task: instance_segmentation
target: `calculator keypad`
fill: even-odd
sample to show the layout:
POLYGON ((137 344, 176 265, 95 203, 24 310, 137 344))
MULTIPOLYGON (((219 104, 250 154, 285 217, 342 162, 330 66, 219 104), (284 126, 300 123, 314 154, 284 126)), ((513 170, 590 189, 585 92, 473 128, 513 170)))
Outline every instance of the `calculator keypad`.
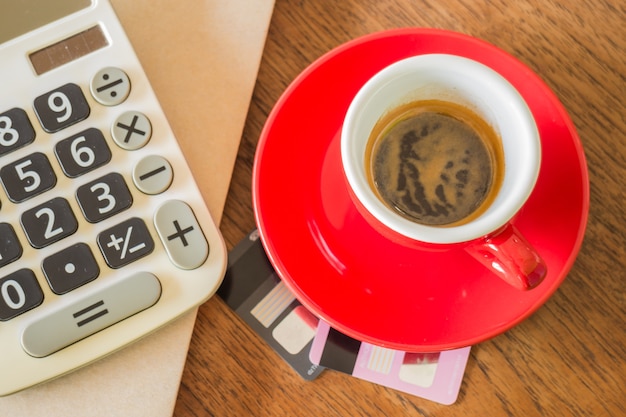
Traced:
MULTIPOLYGON (((0 170, 0 179, 8 197, 21 211, 19 220, 28 244, 38 250, 54 244, 76 233, 79 227, 78 214, 90 224, 98 224, 131 208, 134 202, 127 180, 120 173, 103 171, 96 179, 81 181, 82 176, 97 169, 104 169, 114 156, 102 131, 92 126, 58 141, 47 153, 36 151, 4 164, 0 170), (57 180, 53 164, 57 162, 65 176, 78 182, 74 194, 52 195, 33 206, 24 203, 55 188, 57 180), (74 213, 72 198, 76 203, 81 213, 74 213)), ((161 294, 161 284, 155 275, 145 272, 130 275, 101 290, 87 293, 60 310, 50 311, 27 326, 22 335, 22 347, 33 357, 43 357, 155 304, 161 294)), ((98 278, 102 273, 98 258, 103 259, 107 268, 120 269, 152 253, 155 248, 155 240, 145 220, 130 214, 101 231, 89 242, 74 243, 46 256, 40 266, 46 283, 55 295, 62 296, 98 278)), ((208 258, 209 245, 191 208, 180 200, 169 200, 159 206, 153 218, 158 236, 173 264, 180 269, 196 269, 208 258)), ((33 106, 38 119, 45 132, 54 133, 87 119, 91 110, 81 88, 77 84, 69 83, 36 97, 33 106)), ((44 294, 33 269, 23 268, 4 276, 0 275, 0 321, 10 320, 44 303, 44 294)), ((161 194, 170 187, 174 176, 173 168, 164 156, 148 155, 138 161, 129 177, 130 185, 145 195, 161 194)), ((137 111, 124 111, 110 125, 111 144, 128 152, 145 147, 152 137, 152 125, 147 116, 137 111)), ((36 134, 26 112, 18 107, 0 114, 0 157, 34 142, 36 134)), ((131 81, 121 69, 109 67, 100 71, 93 77, 89 89, 95 100, 105 106, 115 106, 125 101, 130 92, 131 81)), ((24 248, 13 226, 8 223, 0 223, 0 268, 18 260, 23 254, 24 248)))

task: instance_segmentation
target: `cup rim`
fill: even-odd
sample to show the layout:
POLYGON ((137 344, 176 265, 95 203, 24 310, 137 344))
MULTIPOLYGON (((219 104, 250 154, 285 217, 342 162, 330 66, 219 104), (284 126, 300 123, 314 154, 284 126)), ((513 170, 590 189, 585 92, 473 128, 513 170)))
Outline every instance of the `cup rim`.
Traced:
MULTIPOLYGON (((451 244, 474 240, 499 229, 512 219, 522 207, 530 195, 538 178, 541 160, 541 144, 538 130, 533 116, 524 99, 511 83, 494 70, 483 64, 468 58, 449 54, 424 54, 403 59, 384 68, 368 80, 355 95, 347 110, 341 132, 341 158, 344 173, 354 198, 358 199, 357 203, 391 232, 414 241, 438 244, 451 244), (523 149, 524 155, 515 155, 516 158, 527 158, 536 164, 519 164, 505 151, 505 165, 515 164, 518 170, 515 176, 508 175, 505 168, 505 186, 514 188, 507 200, 498 200, 487 211, 471 222, 455 226, 429 226, 413 222, 394 212, 381 201, 371 188, 367 180, 364 167, 365 145, 358 145, 356 140, 347 140, 353 137, 359 129, 359 122, 382 88, 389 86, 390 82, 411 72, 410 76, 415 77, 414 71, 426 69, 430 71, 443 69, 447 73, 460 77, 480 77, 480 82, 489 86, 497 88, 498 98, 516 114, 516 120, 528 145, 523 149)), ((367 138, 359 142, 367 142, 367 138)), ((372 126, 376 121, 369 122, 372 126)))

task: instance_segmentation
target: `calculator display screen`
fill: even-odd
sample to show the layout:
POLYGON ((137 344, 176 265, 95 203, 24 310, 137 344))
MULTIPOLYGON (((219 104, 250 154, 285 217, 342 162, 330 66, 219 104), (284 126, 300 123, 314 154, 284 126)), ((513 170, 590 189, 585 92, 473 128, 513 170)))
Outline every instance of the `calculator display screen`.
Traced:
POLYGON ((91 5, 91 0, 11 0, 7 1, 3 1, 0 10, 0 44, 75 12, 88 7, 91 5))
POLYGON ((39 50, 29 55, 31 62, 36 73, 39 75, 79 58, 108 45, 109 43, 100 26, 95 26, 91 28, 67 38, 61 41, 39 50))

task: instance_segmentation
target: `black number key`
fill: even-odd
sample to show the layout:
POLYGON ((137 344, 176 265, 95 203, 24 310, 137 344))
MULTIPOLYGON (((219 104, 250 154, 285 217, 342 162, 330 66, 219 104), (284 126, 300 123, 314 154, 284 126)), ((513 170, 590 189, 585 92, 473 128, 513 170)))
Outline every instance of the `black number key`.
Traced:
POLYGON ((78 243, 48 257, 42 262, 42 268, 53 292, 57 294, 64 294, 84 284, 93 280, 98 276, 100 271, 96 261, 88 245, 82 243, 78 243))
POLYGON ((42 248, 72 234, 77 230, 78 224, 69 204, 64 198, 57 197, 31 209, 24 212, 21 217, 22 226, 31 245, 35 248, 42 248))
POLYGON ((98 244, 107 264, 113 268, 119 268, 147 255, 153 251, 154 247, 154 242, 143 220, 136 218, 132 218, 100 233, 97 238, 98 244))
POLYGON ((133 200, 129 190, 122 176, 117 173, 110 173, 78 188, 76 195, 78 202, 85 217, 89 222, 93 223, 101 221, 114 215, 126 209, 131 206, 133 200))
POLYGON ((15 108, 0 114, 0 155, 3 155, 30 143, 35 139, 35 132, 29 119, 25 111, 19 108, 15 108))
POLYGON ((14 202, 19 203, 27 199, 44 192, 54 187, 56 183, 56 177, 48 159, 43 153, 36 152, 3 167, 0 171, 0 178, 9 198, 14 202))
POLYGON ((22 248, 15 233, 14 229, 9 223, 0 223, 0 267, 4 266, 18 259, 22 254, 22 248))
POLYGON ((98 129, 91 128, 86 130, 59 142, 55 147, 55 152, 58 159, 66 176, 74 178, 93 170, 109 162, 112 156, 111 152, 102 134, 98 129))
POLYGON ((43 301, 44 296, 42 291, 33 272, 28 269, 21 269, 1 279, 0 280, 0 321, 7 321, 27 311, 40 305, 43 301))
POLYGON ((43 128, 48 132, 53 133, 61 130, 88 117, 90 112, 89 106, 79 86, 73 83, 69 83, 65 85, 40 96, 35 99, 34 104, 36 113, 43 128))

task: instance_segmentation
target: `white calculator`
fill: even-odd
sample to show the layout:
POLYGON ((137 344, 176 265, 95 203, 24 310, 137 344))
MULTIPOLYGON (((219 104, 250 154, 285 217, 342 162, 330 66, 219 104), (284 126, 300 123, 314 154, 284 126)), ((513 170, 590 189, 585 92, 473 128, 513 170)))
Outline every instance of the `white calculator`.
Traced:
MULTIPOLYGON (((6 395, 72 371, 119 349, 196 307, 215 293, 225 273, 227 255, 224 242, 206 206, 148 80, 108 0, 23 0, 3 2, 0 20, 0 393, 6 395)), ((197 139, 206 141, 210 153, 210 137, 197 139)))

